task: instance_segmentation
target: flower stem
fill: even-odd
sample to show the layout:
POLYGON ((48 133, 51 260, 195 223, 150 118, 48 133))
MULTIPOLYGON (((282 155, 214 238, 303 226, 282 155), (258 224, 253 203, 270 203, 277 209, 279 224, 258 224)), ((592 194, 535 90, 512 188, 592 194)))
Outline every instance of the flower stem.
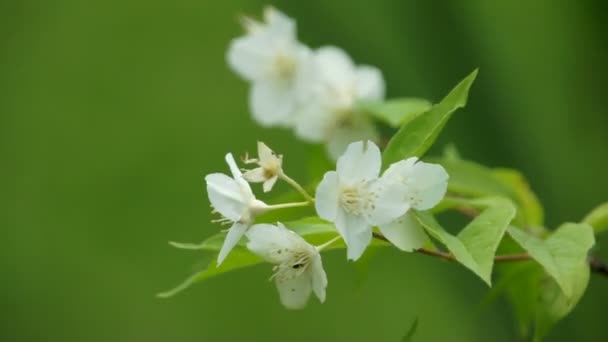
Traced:
POLYGON ((321 251, 329 246, 340 239, 341 239, 341 236, 339 235, 335 237, 321 245, 315 247, 319 251, 321 251))
POLYGON ((302 207, 309 206, 311 203, 307 201, 303 202, 295 202, 278 204, 272 205, 268 205, 267 209, 272 210, 277 209, 281 209, 297 207, 302 207))
POLYGON ((307 201, 312 204, 315 201, 313 197, 299 184, 294 180, 282 172, 279 172, 279 177, 290 185, 306 198, 307 201))

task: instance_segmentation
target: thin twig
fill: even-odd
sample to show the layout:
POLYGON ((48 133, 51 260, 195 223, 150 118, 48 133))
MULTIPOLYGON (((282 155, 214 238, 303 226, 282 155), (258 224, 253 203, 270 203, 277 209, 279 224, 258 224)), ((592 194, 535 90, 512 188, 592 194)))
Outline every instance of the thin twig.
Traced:
POLYGON ((591 272, 599 274, 604 276, 608 276, 608 265, 602 261, 597 258, 597 257, 592 256, 588 258, 588 264, 589 262, 591 272))
MULTIPOLYGON (((608 265, 596 257, 591 256, 588 261, 592 273, 596 273, 608 277, 608 265)), ((456 258, 450 253, 442 251, 423 248, 414 250, 418 253, 450 261, 456 261, 456 258)), ((531 260, 530 254, 525 253, 520 253, 516 254, 495 255, 494 262, 505 262, 522 261, 531 260)), ((373 232, 373 237, 383 241, 389 242, 387 238, 380 233, 373 232)))

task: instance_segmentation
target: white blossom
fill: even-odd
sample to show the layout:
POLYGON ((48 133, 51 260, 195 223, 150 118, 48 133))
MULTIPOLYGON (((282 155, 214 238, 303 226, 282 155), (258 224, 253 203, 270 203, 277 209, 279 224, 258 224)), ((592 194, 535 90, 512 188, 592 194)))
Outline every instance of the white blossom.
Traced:
MULTIPOLYGON (((443 198, 447 190, 448 180, 449 176, 445 169, 440 165, 419 161, 415 156, 392 164, 386 171, 383 176, 386 182, 393 183, 404 186, 406 191, 402 194, 402 200, 406 201, 411 208, 418 210, 427 210, 432 208, 438 204, 443 198)), ((408 213, 391 222, 383 225, 379 227, 384 236, 398 248, 405 251, 410 251, 422 247, 428 239, 423 229, 417 221, 408 213)))
POLYGON ((326 298, 327 277, 323 267, 321 257, 318 249, 307 242, 301 237, 278 222, 278 225, 264 224, 255 224, 247 233, 248 243, 246 248, 261 257, 266 261, 275 265, 273 269, 275 273, 272 277, 277 287, 282 304, 289 309, 300 309, 305 306, 312 291, 322 303, 326 298))
POLYGON ((336 170, 327 172, 324 176, 316 191, 315 207, 318 214, 323 219, 334 222, 337 229, 347 245, 347 258, 351 260, 357 260, 371 241, 372 235, 372 227, 392 222, 403 215, 410 207, 404 196, 405 186, 398 183, 386 182, 379 178, 381 163, 381 156, 379 148, 371 141, 365 143, 360 141, 349 144, 343 155, 338 158, 336 170))
POLYGON ((334 160, 343 153, 349 143, 359 140, 378 140, 378 134, 375 127, 366 113, 357 109, 357 103, 361 100, 382 100, 384 96, 384 81, 381 73, 377 68, 369 66, 355 66, 349 56, 342 50, 336 47, 322 47, 315 51, 304 67, 300 84, 300 95, 303 99, 302 104, 295 117, 295 129, 296 135, 305 141, 319 143, 326 143, 328 152, 334 160))
POLYGON ((267 7, 264 12, 264 23, 247 18, 243 21, 247 32, 244 36, 234 39, 231 43, 227 53, 227 60, 230 67, 244 79, 252 83, 250 90, 250 106, 254 119, 263 126, 290 126, 293 114, 298 102, 298 78, 304 61, 309 58, 310 52, 308 48, 297 41, 295 21, 272 7, 267 7))
POLYGON ((263 182, 263 188, 264 192, 269 192, 276 182, 282 172, 282 156, 276 154, 266 145, 262 142, 257 142, 258 158, 252 159, 244 159, 246 164, 254 163, 258 165, 258 167, 254 169, 246 171, 243 176, 248 182, 255 183, 263 182))
POLYGON ((218 266, 222 263, 228 254, 240 240, 248 228, 253 224, 255 217, 270 209, 268 205, 256 198, 247 182, 238 168, 232 154, 228 153, 225 158, 228 164, 232 174, 232 178, 222 173, 215 173, 207 175, 205 178, 207 185, 208 196, 214 211, 218 212, 223 218, 213 221, 225 224, 231 224, 217 259, 218 266))

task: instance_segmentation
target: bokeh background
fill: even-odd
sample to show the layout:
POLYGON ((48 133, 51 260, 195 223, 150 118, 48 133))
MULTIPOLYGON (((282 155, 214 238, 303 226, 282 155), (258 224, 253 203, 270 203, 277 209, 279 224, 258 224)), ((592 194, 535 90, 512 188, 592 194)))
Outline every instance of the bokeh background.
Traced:
MULTIPOLYGON (((416 317, 420 320, 416 341, 515 341, 516 324, 504 300, 480 306, 488 291, 480 280, 463 268, 423 256, 384 251, 371 261, 368 281, 360 282, 352 264, 345 264, 343 252, 328 253, 324 261, 330 278, 327 303, 320 305, 313 300, 305 311, 287 312, 279 304, 267 265, 221 276, 166 301, 153 297, 203 265, 199 253, 169 248, 167 241, 199 241, 219 230, 210 220, 203 179, 206 173, 227 170, 222 157, 227 152, 254 151, 255 140, 262 139, 286 155, 286 168, 295 178, 306 179, 307 147, 282 130, 262 130, 249 119, 246 84, 229 71, 223 58, 230 39, 242 33, 236 20, 238 14, 260 14, 265 1, 155 0, 0 1, 0 240, 0 341, 300 341, 399 341, 416 317)), ((277 1, 272 3, 298 20, 300 39, 314 47, 332 43, 346 49, 357 62, 378 65, 384 72, 390 96, 422 96, 436 101, 475 67, 481 68, 467 108, 454 116, 437 146, 454 142, 464 156, 494 166, 507 166, 522 169, 546 205, 548 224, 579 220, 592 206, 608 199, 608 122, 606 99, 608 40, 605 1, 482 1, 309 1, 277 1)), ((608 304, 608 279, 592 276, 589 290, 576 310, 549 335, 549 341, 606 341, 605 311, 608 304)), ((608 239, 600 239, 596 252, 608 259, 608 239)))

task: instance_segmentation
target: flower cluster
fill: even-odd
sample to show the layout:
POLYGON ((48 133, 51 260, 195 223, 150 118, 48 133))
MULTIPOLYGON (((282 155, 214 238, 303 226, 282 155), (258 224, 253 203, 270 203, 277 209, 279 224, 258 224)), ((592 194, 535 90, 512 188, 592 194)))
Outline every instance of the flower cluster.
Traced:
POLYGON ((412 251, 423 246, 429 240, 424 231, 409 214, 410 210, 427 210, 440 202, 446 192, 448 175, 441 166, 427 163, 411 158, 394 163, 381 173, 382 161, 380 149, 374 142, 377 137, 376 129, 367 113, 358 107, 360 100, 381 100, 384 95, 384 83, 380 70, 367 66, 356 66, 344 51, 335 47, 323 47, 313 50, 297 41, 294 21, 270 6, 264 13, 264 23, 244 17, 245 35, 232 41, 226 58, 233 70, 251 83, 250 104, 253 118, 264 127, 278 126, 292 128, 297 136, 308 142, 325 143, 330 156, 337 161, 335 171, 328 171, 316 188, 314 197, 283 171, 283 155, 278 155, 262 142, 258 142, 256 157, 243 156, 242 163, 256 166, 251 169, 240 169, 231 153, 225 156, 232 176, 215 173, 206 176, 208 196, 214 211, 221 216, 216 222, 229 225, 217 258, 218 268, 242 240, 247 240, 243 247, 274 265, 274 279, 283 305, 292 309, 303 308, 313 292, 322 303, 326 298, 327 277, 323 267, 320 252, 340 239, 344 241, 348 261, 359 259, 371 242, 374 231, 402 251, 412 251), (314 205, 319 218, 335 226, 335 236, 317 247, 281 223, 272 224, 255 222, 259 216, 271 210, 314 205), (306 201, 290 203, 268 204, 256 198, 249 183, 262 183, 263 192, 270 192, 278 180, 285 181, 302 195, 306 201))
POLYGON ((297 40, 295 21, 269 6, 264 13, 264 23, 250 18, 243 18, 243 24, 246 34, 232 41, 227 54, 228 65, 241 77, 251 83, 249 103, 254 120, 264 127, 274 126, 292 128, 297 136, 306 142, 326 144, 329 155, 335 160, 345 149, 349 143, 359 140, 368 140, 377 141, 378 133, 369 116, 357 105, 362 101, 383 100, 385 87, 383 76, 377 68, 371 66, 355 65, 350 57, 342 49, 332 46, 321 47, 313 50, 297 40))
POLYGON ((243 158, 246 164, 256 163, 259 167, 242 173, 230 153, 225 157, 233 177, 217 173, 207 175, 206 180, 209 199, 214 210, 223 216, 215 222, 231 224, 218 255, 217 264, 221 265, 229 253, 245 235, 247 241, 246 247, 266 261, 275 265, 273 278, 279 291, 281 302, 288 308, 296 309, 304 306, 313 291, 322 303, 325 299, 327 280, 319 252, 341 238, 347 246, 347 259, 357 260, 371 242, 374 226, 389 241, 401 250, 411 251, 421 247, 428 239, 421 227, 408 214, 410 209, 425 210, 437 205, 446 192, 448 176, 442 166, 419 161, 415 157, 393 163, 381 174, 381 153, 377 145, 371 141, 358 141, 348 145, 345 152, 337 159, 336 171, 328 171, 316 189, 316 195, 313 199, 300 185, 286 175, 282 167, 282 156, 277 156, 266 144, 258 143, 258 159, 243 158), (313 246, 282 224, 255 223, 256 217, 270 210, 313 205, 320 218, 334 223, 337 233, 336 237, 319 246, 313 246), (256 198, 248 182, 263 182, 264 191, 269 191, 278 179, 284 180, 302 193, 307 201, 269 205, 256 198))

